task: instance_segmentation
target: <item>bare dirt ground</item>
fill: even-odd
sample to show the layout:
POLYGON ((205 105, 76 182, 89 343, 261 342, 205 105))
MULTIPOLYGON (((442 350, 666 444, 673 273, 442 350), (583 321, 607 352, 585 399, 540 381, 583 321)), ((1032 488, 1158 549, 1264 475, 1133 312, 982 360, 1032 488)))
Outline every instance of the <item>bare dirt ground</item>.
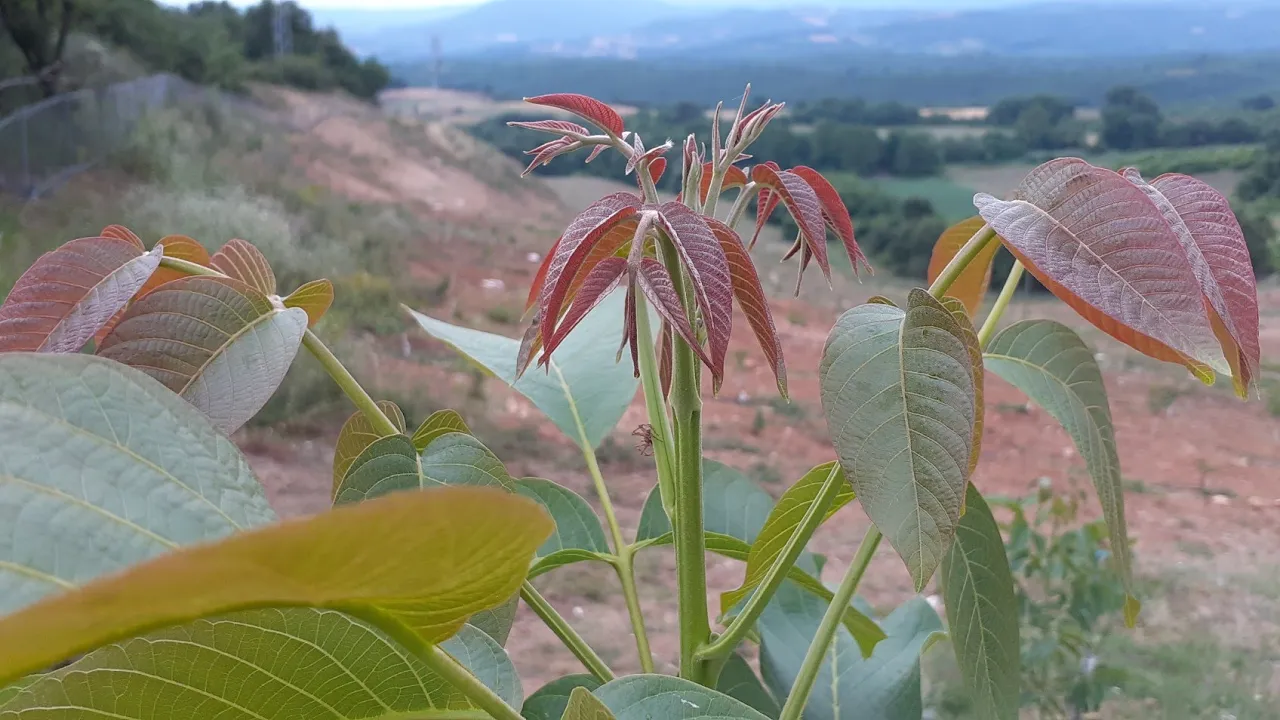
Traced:
MULTIPOLYGON (((1081 332, 1101 353, 1126 483, 1128 516, 1140 574, 1154 578, 1173 571, 1197 580, 1189 596, 1148 597, 1140 634, 1165 635, 1189 624, 1219 629, 1235 642, 1259 643, 1278 638, 1276 604, 1240 600, 1225 591, 1246 580, 1275 597, 1280 527, 1280 421, 1268 414, 1266 401, 1238 402, 1228 389, 1203 387, 1179 369, 1146 361, 1089 329, 1081 332)), ((773 312, 787 357, 793 404, 776 403, 774 382, 740 315, 723 390, 705 405, 706 454, 761 479, 775 496, 813 465, 833 459, 819 403, 817 367, 827 331, 840 312, 876 293, 902 298, 909 283, 882 279, 860 283, 838 272, 830 292, 814 270, 799 299, 789 298, 795 265, 774 269, 783 244, 767 238, 761 241, 759 265, 776 298, 773 312)), ((454 203, 463 195, 468 210, 502 215, 481 222, 511 226, 510 217, 535 218, 499 240, 478 233, 467 241, 424 240, 406 261, 407 270, 424 281, 451 276, 448 303, 434 313, 444 319, 513 336, 536 262, 556 238, 555 221, 562 222, 600 193, 600 182, 578 178, 556 181, 554 197, 538 186, 527 192, 502 190, 497 208, 487 192, 442 171, 431 190, 441 197, 412 206, 424 221, 443 216, 461 220, 454 203)), ((515 474, 545 476, 595 500, 579 454, 525 399, 493 379, 480 379, 445 348, 406 325, 404 337, 381 340, 375 364, 379 379, 430 394, 433 404, 458 408, 515 474)), ((988 375, 982 462, 973 481, 985 494, 1026 495, 1043 476, 1062 486, 1089 482, 1070 440, 1052 419, 995 376, 988 375)), ((536 584, 619 672, 639 669, 616 581, 605 567, 578 565, 544 576, 536 584)), ((260 433, 240 438, 274 505, 285 515, 320 511, 328 502, 334 429, 314 438, 282 438, 260 433)), ((631 431, 646 420, 638 397, 601 454, 610 492, 629 535, 654 480, 649 460, 634 452, 631 431)), ((639 583, 654 651, 663 670, 670 670, 677 653, 673 563, 668 553, 656 550, 640 559, 639 583)), ((508 646, 529 693, 553 677, 582 670, 550 633, 523 607, 508 646)), ((325 121, 316 125, 316 141, 350 145, 352 154, 374 158, 376 166, 356 173, 396 198, 407 198, 420 178, 397 178, 397 150, 392 136, 370 136, 343 122, 325 121)), ((831 557, 824 577, 838 579, 869 522, 855 505, 842 510, 814 539, 814 549, 831 557)), ((876 558, 863 591, 877 605, 892 605, 912 593, 907 573, 886 545, 876 558)), ((1263 291, 1263 359, 1280 353, 1280 288, 1263 291)), ((718 594, 739 584, 743 567, 733 561, 709 558, 710 605, 718 607, 718 594)), ((1047 315, 1079 326, 1067 310, 1049 298, 1020 299, 1008 319, 1047 315)), ((358 197, 365 189, 339 182, 336 187, 358 197)))

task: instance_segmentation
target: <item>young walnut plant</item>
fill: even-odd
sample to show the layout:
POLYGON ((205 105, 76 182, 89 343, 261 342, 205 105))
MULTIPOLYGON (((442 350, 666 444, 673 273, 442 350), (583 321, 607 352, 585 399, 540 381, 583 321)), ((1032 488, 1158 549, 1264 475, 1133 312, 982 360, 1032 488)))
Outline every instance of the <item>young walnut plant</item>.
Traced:
POLYGON ((1115 438, 1101 373, 1091 351, 1070 327, 1046 319, 999 325, 1023 272, 1030 272, 1085 320, 1142 353, 1183 365, 1207 383, 1224 373, 1245 398, 1260 367, 1257 294, 1242 233, 1224 197, 1183 174, 1145 179, 1062 158, 1033 169, 1010 200, 976 196, 978 215, 946 231, 935 246, 927 288, 851 308, 832 327, 818 370, 833 457, 805 473, 776 500, 741 473, 702 456, 702 393, 722 387, 737 305, 786 397, 784 352, 750 251, 763 225, 780 205, 796 219, 799 281, 812 262, 830 279, 829 233, 856 270, 867 265, 839 192, 815 170, 749 162, 747 150, 784 106, 770 102, 750 111, 746 94, 724 131, 717 107, 708 145, 684 139, 677 196, 657 192, 675 142, 647 146, 609 105, 584 96, 558 93, 529 100, 579 118, 516 123, 555 136, 531 152, 530 170, 576 150, 621 152, 639 190, 608 195, 581 212, 549 250, 529 291, 527 331, 518 341, 411 313, 420 326, 528 397, 581 451, 605 522, 579 494, 548 479, 513 477, 453 410, 438 411, 413 428, 395 403, 374 400, 312 331, 334 299, 331 284, 317 279, 281 296, 269 263, 250 243, 234 239, 212 254, 192 238, 169 235, 151 246, 118 225, 45 254, 19 279, 0 313, 0 538, 0 640, 0 717, 56 712, 121 717, 604 719, 922 718, 920 654, 949 638, 978 718, 1017 718, 1021 675, 1017 596, 999 527, 973 478, 980 459, 987 370, 1021 389, 1068 430, 1093 479, 1108 530, 1112 568, 1126 584, 1125 621, 1138 619, 1115 438), (279 522, 244 459, 226 436, 261 410, 302 346, 316 358, 358 408, 336 438, 331 512, 279 522), (620 677, 530 582, 579 561, 603 563, 618 575, 642 673, 620 677), (630 542, 618 520, 595 450, 611 434, 640 388, 649 420, 636 433, 657 477, 630 542), (675 676, 657 675, 634 571, 636 553, 662 545, 675 546, 680 643, 675 676), (504 646, 520 601, 551 629, 586 670, 526 694, 504 646), (872 617, 854 597, 882 538, 899 554, 917 593, 938 581, 946 620, 918 596, 882 617, 872 617), (873 522, 833 592, 821 579, 823 562, 805 548, 818 527, 855 499, 873 522), (742 585, 721 595, 714 631, 705 578, 708 551, 743 563, 742 585), (1016 256, 1014 270, 978 328, 993 259, 1003 246, 1016 256), (756 218, 750 242, 736 230, 754 201, 756 218))

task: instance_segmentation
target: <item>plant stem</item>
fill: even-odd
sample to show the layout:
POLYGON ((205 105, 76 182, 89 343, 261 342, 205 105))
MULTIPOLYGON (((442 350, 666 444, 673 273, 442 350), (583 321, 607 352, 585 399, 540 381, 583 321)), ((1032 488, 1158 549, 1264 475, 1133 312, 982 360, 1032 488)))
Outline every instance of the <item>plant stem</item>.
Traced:
POLYGON ((739 194, 726 217, 725 224, 736 231, 736 225, 740 220, 744 213, 751 198, 755 193, 756 184, 750 181, 747 185, 740 189, 739 194))
POLYGON ((625 601, 635 637, 642 670, 645 673, 655 673, 654 662, 647 635, 644 616, 640 605, 634 570, 634 549, 628 546, 621 549, 614 566, 622 586, 625 601))
POLYGON ((677 337, 674 350, 672 397, 677 464, 674 533, 677 567, 678 593, 678 609, 680 617, 680 675, 695 682, 702 682, 702 667, 696 656, 697 651, 711 638, 706 588, 705 546, 702 489, 701 401, 697 379, 696 359, 693 352, 682 339, 677 337))
POLYGON ((823 617, 804 658, 798 675, 779 717, 779 720, 799 720, 817 677, 824 657, 840 626, 844 611, 851 600, 883 536, 874 524, 869 527, 853 560, 823 617))
POLYGON ((638 352, 641 385, 644 395, 649 422, 654 438, 653 448, 662 500, 670 518, 674 510, 675 465, 673 455, 675 448, 674 439, 666 408, 666 401, 663 397, 659 370, 647 301, 643 293, 636 293, 636 316, 638 352))
POLYGON ((698 659, 709 660, 725 657, 733 651, 751 629, 822 521, 839 491, 843 478, 837 463, 828 475, 815 498, 798 525, 787 540, 782 550, 740 612, 719 637, 699 650, 698 659))
POLYGON ((329 349, 312 331, 306 330, 302 343, 321 364, 333 380, 364 415, 380 436, 396 435, 402 432, 381 410, 373 399, 329 349))
POLYGON ((984 225, 961 248, 927 290, 936 298, 941 298, 973 259, 985 248, 988 243, 996 241, 997 236, 994 230, 988 225, 984 225))
POLYGON ((603 683, 614 679, 614 675, 605 662, 583 639, 527 580, 521 588, 521 596, 526 603, 593 675, 603 683))
POLYGON ((399 645, 422 661, 426 666, 463 694, 477 706, 497 720, 524 720, 519 712, 476 678, 473 674, 437 645, 429 643, 410 628, 381 610, 365 606, 349 608, 337 608, 373 626, 387 635, 399 645))
POLYGON ((1020 261, 1015 260, 1009 275, 1006 280, 996 301, 984 322, 978 334, 979 347, 985 349, 995 332, 1001 317, 1007 309, 1016 291, 1025 269, 1020 261))

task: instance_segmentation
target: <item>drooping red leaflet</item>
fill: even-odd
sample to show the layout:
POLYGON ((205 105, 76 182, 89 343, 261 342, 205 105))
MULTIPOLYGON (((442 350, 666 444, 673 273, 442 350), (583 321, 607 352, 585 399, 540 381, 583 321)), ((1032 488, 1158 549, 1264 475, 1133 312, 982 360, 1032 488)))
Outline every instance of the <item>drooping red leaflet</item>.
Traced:
POLYGON ((569 93, 557 93, 525 98, 525 102, 556 108, 570 112, 585 119, 616 136, 621 136, 624 131, 624 123, 622 117, 612 108, 599 100, 584 95, 569 93))

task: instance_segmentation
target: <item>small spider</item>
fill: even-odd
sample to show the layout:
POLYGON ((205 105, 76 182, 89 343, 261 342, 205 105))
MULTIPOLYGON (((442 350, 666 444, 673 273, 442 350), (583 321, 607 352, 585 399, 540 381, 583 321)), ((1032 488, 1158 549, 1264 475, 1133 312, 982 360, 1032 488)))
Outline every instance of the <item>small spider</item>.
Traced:
POLYGON ((647 456, 651 456, 653 452, 654 435, 652 426, 648 424, 641 424, 631 434, 641 439, 636 443, 636 450, 642 455, 647 456))

